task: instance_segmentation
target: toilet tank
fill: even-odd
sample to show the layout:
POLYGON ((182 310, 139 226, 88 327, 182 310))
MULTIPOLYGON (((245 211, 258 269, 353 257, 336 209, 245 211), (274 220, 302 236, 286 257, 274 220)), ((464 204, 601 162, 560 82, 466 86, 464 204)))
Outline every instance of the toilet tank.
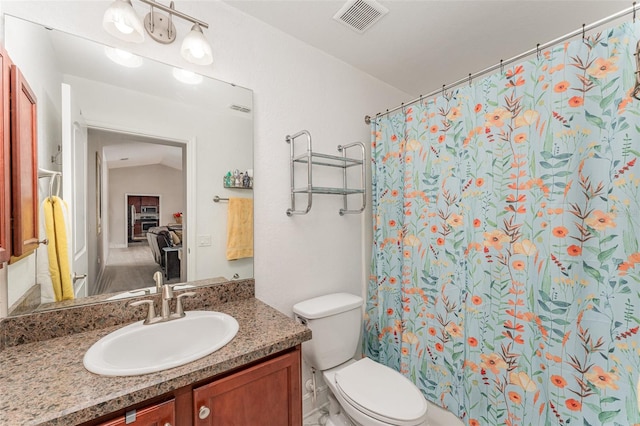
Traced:
POLYGON ((339 365, 352 358, 355 354, 361 331, 362 317, 361 307, 363 302, 361 297, 347 293, 335 293, 318 297, 297 303, 293 308, 295 316, 312 330, 312 340, 303 343, 302 347, 304 359, 313 367, 322 371, 339 365))

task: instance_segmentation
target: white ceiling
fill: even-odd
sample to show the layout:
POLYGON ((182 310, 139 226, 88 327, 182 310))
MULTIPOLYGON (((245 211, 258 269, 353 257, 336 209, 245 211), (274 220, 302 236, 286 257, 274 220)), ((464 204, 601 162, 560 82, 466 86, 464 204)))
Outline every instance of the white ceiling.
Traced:
POLYGON ((168 142, 147 137, 120 133, 97 129, 90 129, 93 135, 100 138, 100 142, 103 147, 103 160, 105 165, 110 169, 126 167, 133 167, 151 165, 162 165, 173 168, 178 170, 182 170, 182 148, 176 146, 168 145, 168 142))
MULTIPOLYGON (((332 17, 347 1, 323 0, 224 0, 228 4, 297 38, 415 97, 425 94, 479 71, 550 41, 632 6, 632 1, 596 0, 571 1, 567 0, 546 1, 520 0, 485 1, 379 0, 380 4, 389 9, 389 13, 362 35, 335 21, 332 17)), ((631 22, 632 15, 625 17, 631 22)))

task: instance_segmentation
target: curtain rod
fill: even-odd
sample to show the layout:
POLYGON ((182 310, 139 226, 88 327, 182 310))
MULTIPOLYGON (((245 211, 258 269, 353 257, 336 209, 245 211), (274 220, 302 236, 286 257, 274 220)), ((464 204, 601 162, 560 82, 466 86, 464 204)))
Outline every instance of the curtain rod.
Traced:
MULTIPOLYGON (((582 27, 546 43, 537 45, 536 47, 511 58, 506 60, 500 60, 500 62, 475 73, 469 75, 448 85, 443 85, 442 88, 433 91, 425 95, 421 95, 417 98, 407 103, 403 103, 393 108, 381 113, 377 113, 376 117, 385 115, 407 106, 421 101, 425 98, 433 96, 464 83, 469 82, 475 78, 504 67, 504 66, 529 56, 542 50, 553 46, 581 34, 584 38, 586 32, 603 25, 609 22, 622 17, 633 12, 633 19, 635 23, 636 2, 634 1, 632 6, 619 12, 587 25, 583 24, 582 27)), ((363 118, 366 124, 371 124, 371 116, 367 115, 363 118)))

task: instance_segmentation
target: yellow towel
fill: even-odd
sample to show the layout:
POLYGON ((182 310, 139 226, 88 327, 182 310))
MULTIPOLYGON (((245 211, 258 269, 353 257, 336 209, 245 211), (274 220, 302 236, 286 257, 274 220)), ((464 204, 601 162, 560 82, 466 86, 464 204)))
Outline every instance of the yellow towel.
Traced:
POLYGON ((49 241, 47 249, 49 260, 49 269, 56 301, 69 300, 74 299, 74 292, 71 280, 68 252, 66 229, 63 208, 65 208, 64 203, 59 197, 47 197, 43 202, 43 207, 45 226, 45 233, 49 241))
POLYGON ((253 257, 253 200, 250 198, 230 198, 229 201, 227 223, 227 245, 226 256, 227 260, 234 260, 242 258, 253 257))

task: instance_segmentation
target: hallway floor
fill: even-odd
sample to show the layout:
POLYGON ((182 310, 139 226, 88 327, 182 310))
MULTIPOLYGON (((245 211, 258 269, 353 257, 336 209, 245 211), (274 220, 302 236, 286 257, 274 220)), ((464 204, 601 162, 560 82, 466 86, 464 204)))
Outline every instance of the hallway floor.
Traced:
MULTIPOLYGON (((106 264, 103 275, 96 288, 96 294, 102 294, 127 291, 156 285, 153 279, 154 273, 158 271, 162 272, 160 265, 155 262, 151 250, 146 242, 130 243, 128 248, 114 248, 110 249, 109 257, 106 264)), ((181 281, 178 277, 171 280, 165 280, 164 283, 177 283, 181 281)))

